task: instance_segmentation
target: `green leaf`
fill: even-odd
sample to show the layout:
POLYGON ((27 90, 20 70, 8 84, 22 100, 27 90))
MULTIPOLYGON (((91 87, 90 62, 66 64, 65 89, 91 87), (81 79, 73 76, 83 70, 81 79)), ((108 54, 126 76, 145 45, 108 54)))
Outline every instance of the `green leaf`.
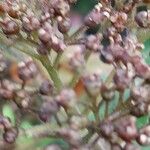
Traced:
POLYGON ((15 124, 15 117, 14 112, 11 106, 7 104, 3 106, 3 110, 2 111, 3 115, 9 118, 10 118, 11 121, 14 126, 15 124))
POLYGON ((31 122, 25 121, 23 121, 20 126, 20 127, 24 129, 28 129, 32 127, 33 126, 29 123, 31 122))
POLYGON ((88 115, 88 119, 91 121, 95 121, 95 117, 93 112, 91 111, 88 115))
POLYGON ((61 139, 45 138, 31 138, 21 137, 23 138, 18 138, 18 141, 17 139, 15 150, 25 150, 27 149, 32 150, 30 149, 35 150, 43 150, 43 148, 44 148, 48 145, 52 144, 56 144, 60 146, 62 149, 63 150, 68 150, 68 145, 65 141, 61 139))
POLYGON ((144 43, 145 47, 143 51, 142 50, 142 54, 147 64, 150 64, 150 39, 146 40, 144 43))
POLYGON ((137 120, 136 124, 138 128, 140 128, 149 123, 149 115, 144 116, 140 117, 137 119, 137 120))
POLYGON ((78 2, 74 5, 73 9, 74 7, 74 11, 75 10, 80 13, 80 14, 85 15, 95 6, 96 2, 97 1, 89 0, 81 0, 77 1, 78 2))

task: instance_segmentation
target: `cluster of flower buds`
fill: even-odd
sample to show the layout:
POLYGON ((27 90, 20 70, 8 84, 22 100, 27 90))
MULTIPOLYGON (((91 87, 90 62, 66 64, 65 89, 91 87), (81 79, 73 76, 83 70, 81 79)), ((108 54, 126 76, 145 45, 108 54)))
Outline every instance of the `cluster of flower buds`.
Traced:
POLYGON ((110 9, 108 8, 103 7, 101 3, 98 3, 92 11, 86 16, 85 21, 85 25, 89 27, 94 27, 102 23, 105 19, 110 17, 110 9))
POLYGON ((111 140, 111 149, 114 150, 131 150, 138 150, 140 149, 138 146, 131 143, 132 140, 136 140, 140 145, 149 145, 149 136, 150 130, 149 125, 143 127, 138 130, 136 126, 136 118, 132 116, 127 116, 122 118, 121 118, 116 121, 115 123, 111 122, 108 121, 101 124, 100 125, 100 130, 101 134, 104 138, 109 139, 110 142, 111 140), (118 143, 118 137, 122 139, 126 144, 121 145, 123 144, 118 143))
MULTIPOLYGON (((136 125, 136 120, 140 117, 147 115, 150 111, 150 67, 145 61, 140 51, 145 48, 138 40, 137 34, 132 33, 132 26, 137 29, 141 27, 145 29, 150 28, 150 14, 149 10, 136 11, 139 4, 149 5, 150 0, 99 0, 95 6, 85 17, 81 26, 78 30, 72 33, 73 24, 70 11, 71 5, 76 3, 77 0, 46 0, 30 1, 33 5, 28 7, 29 0, 24 1, 20 0, 7 0, 4 2, 0 2, 0 20, 2 49, 9 48, 21 50, 38 60, 37 64, 30 58, 25 58, 25 60, 17 63, 15 75, 17 78, 13 79, 10 73, 11 61, 8 61, 0 52, 0 99, 11 101, 14 104, 12 109, 26 113, 35 113, 41 121, 61 126, 56 132, 56 136, 63 139, 68 145, 70 150, 90 150, 92 146, 99 142, 99 140, 93 140, 96 132, 109 143, 112 150, 139 150, 133 143, 134 140, 140 145, 150 145, 150 126, 146 125, 139 130, 136 125), (113 70, 104 82, 101 74, 94 72, 88 75, 86 68, 86 63, 91 55, 104 63, 102 65, 110 65, 113 70), (62 82, 63 75, 59 77, 60 73, 67 70, 73 79, 68 83, 62 82), (118 104, 113 112, 109 109, 110 103, 117 98, 117 94, 119 95, 118 104), (60 59, 68 52, 64 53, 66 49, 71 51, 67 61, 60 64, 60 59), (98 33, 86 34, 86 30, 100 26, 98 33), (39 62, 43 65, 48 73, 49 77, 44 76, 41 66, 39 62), (17 38, 15 46, 7 44, 7 41, 12 41, 17 38), (105 109, 104 116, 100 116, 101 112, 103 106, 105 109), (90 112, 94 115, 94 120, 89 119, 90 112), (128 98, 124 98, 127 90, 130 91, 128 98), (81 91, 83 95, 77 94, 81 91), (22 46, 25 49, 18 49, 22 46), (19 45, 17 42, 21 39, 19 45), (70 46, 74 46, 71 50, 70 46), (53 55, 57 55, 54 59, 53 55)), ((11 143, 15 142, 18 133, 18 129, 12 126, 10 120, 0 115, 0 123, 4 130, 3 137, 6 142, 11 143)), ((58 145, 52 144, 45 148, 45 150, 62 150, 58 145)), ((105 68, 100 68, 102 72, 105 68)), ((37 130, 37 134, 42 131, 37 130)), ((44 135, 45 132, 39 135, 44 135)))
POLYGON ((40 26, 40 21, 39 21, 37 17, 36 19, 36 17, 32 11, 28 10, 27 9, 26 13, 22 18, 22 26, 25 31, 30 33, 31 32, 37 30, 40 26))
POLYGON ((16 139, 18 135, 18 129, 17 128, 12 126, 10 119, 3 116, 0 116, 0 125, 2 125, 4 130, 3 137, 4 141, 8 143, 12 143, 15 142, 16 139))
POLYGON ((39 38, 41 42, 39 45, 38 49, 36 50, 40 53, 38 54, 46 54, 48 53, 48 49, 52 48, 53 49, 57 52, 59 52, 64 51, 66 47, 64 42, 63 39, 58 38, 57 35, 55 35, 53 28, 51 24, 52 23, 46 22, 45 22, 43 26, 39 29, 38 34, 39 32, 39 38))

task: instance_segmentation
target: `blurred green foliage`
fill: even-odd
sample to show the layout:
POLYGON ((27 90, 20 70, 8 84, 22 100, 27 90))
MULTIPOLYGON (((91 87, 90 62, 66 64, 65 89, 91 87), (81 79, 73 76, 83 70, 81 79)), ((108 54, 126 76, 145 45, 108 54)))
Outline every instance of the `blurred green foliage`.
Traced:
POLYGON ((73 10, 74 10, 81 14, 82 15, 86 15, 94 6, 97 2, 97 0, 78 0, 76 4, 73 6, 73 10))

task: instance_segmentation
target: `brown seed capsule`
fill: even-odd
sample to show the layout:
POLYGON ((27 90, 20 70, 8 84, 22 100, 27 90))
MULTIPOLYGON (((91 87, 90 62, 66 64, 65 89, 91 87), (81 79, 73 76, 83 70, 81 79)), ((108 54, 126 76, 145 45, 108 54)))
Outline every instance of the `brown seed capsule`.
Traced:
POLYGON ((8 9, 9 8, 7 4, 4 2, 0 2, 0 14, 4 14, 8 9))

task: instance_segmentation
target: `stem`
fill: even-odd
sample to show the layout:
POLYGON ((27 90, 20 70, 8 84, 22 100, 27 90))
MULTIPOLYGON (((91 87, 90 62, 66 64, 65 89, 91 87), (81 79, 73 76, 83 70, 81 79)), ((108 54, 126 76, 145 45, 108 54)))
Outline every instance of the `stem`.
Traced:
POLYGON ((56 130, 52 131, 52 126, 50 126, 50 123, 45 124, 36 126, 35 126, 32 128, 24 130, 19 132, 19 136, 25 136, 29 138, 36 138, 37 137, 38 138, 42 136, 43 137, 51 136, 52 137, 56 137, 57 133, 57 131, 56 130))
POLYGON ((55 115, 54 116, 57 123, 60 127, 62 126, 61 122, 58 117, 57 114, 55 115))
POLYGON ((109 101, 106 100, 105 103, 105 118, 107 118, 109 114, 109 101))
POLYGON ((80 76, 80 75, 77 71, 73 76, 73 77, 69 84, 69 87, 75 87, 76 83, 77 83, 80 76))
MULTIPOLYGON (((17 43, 13 45, 13 48, 16 48, 14 49, 22 52, 33 58, 35 58, 39 60, 40 58, 41 57, 37 54, 33 52, 27 48, 21 48, 20 44, 21 45, 24 43, 21 42, 19 43, 17 43)), ((1 47, 0 45, 1 49, 3 49, 4 52, 6 49, 11 49, 10 45, 9 47, 8 44, 8 39, 7 38, 3 38, 5 37, 1 34, 0 33, 1 47)))
POLYGON ((84 26, 82 26, 76 31, 68 38, 67 43, 72 43, 75 39, 76 38, 84 32, 87 28, 87 27, 83 25, 84 26))
MULTIPOLYGON (((46 69, 54 83, 55 87, 59 90, 61 89, 62 85, 60 78, 59 79, 57 71, 51 66, 51 63, 48 57, 49 56, 41 56, 35 53, 27 47, 26 46, 23 42, 22 39, 20 43, 19 40, 14 46, 13 44, 13 48, 15 48, 15 50, 18 50, 28 55, 29 56, 38 60, 40 60, 40 61, 46 69), (19 45, 23 45, 22 44, 24 45, 23 48, 19 45)), ((0 37, 1 41, 1 46, 3 50, 8 49, 8 47, 4 45, 8 45, 7 43, 7 39, 5 38, 6 39, 2 38, 5 36, 1 35, 0 37), (2 41, 5 44, 3 45, 2 46, 2 41)), ((31 44, 33 45, 32 42, 31 44)))
MULTIPOLYGON (((73 76, 73 77, 69 84, 70 87, 75 87, 75 86, 78 81, 80 77, 80 73, 78 72, 76 72, 73 76)), ((86 62, 87 62, 91 54, 91 51, 87 51, 87 52, 84 57, 86 62)))
POLYGON ((62 52, 60 53, 58 53, 54 62, 53 66, 54 68, 58 68, 59 62, 61 58, 62 54, 62 52))
POLYGON ((51 66, 51 63, 48 57, 49 56, 42 56, 40 59, 41 62, 46 69, 54 83, 54 84, 58 91, 60 91, 62 87, 62 83, 59 77, 57 72, 54 68, 54 67, 51 66))
POLYGON ((118 104, 116 108, 117 111, 119 107, 120 109, 120 107, 123 103, 123 92, 120 92, 119 95, 119 99, 118 104))
POLYGON ((91 143, 90 145, 89 143, 89 149, 93 149, 91 148, 97 143, 100 138, 100 135, 96 135, 94 139, 91 143))
POLYGON ((105 81, 105 84, 108 85, 109 85, 109 84, 112 80, 114 76, 115 72, 115 69, 112 69, 112 70, 105 81))

